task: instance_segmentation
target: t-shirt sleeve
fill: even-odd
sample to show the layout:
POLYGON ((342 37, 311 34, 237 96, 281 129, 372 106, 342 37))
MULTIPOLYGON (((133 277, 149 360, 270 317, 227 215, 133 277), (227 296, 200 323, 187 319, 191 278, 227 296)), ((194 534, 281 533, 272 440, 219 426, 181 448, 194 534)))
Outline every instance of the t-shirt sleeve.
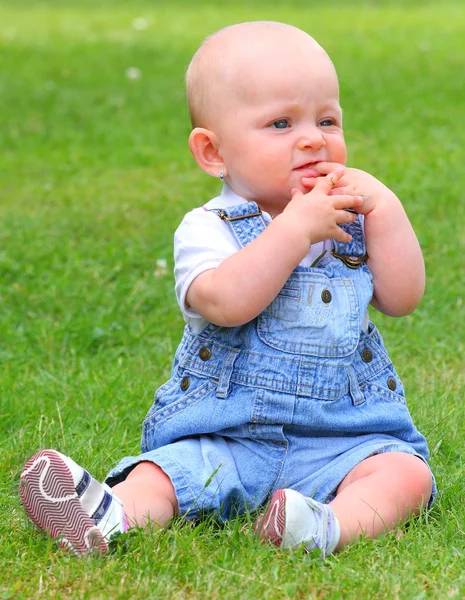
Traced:
POLYGON ((186 294, 193 280, 204 271, 216 268, 221 262, 239 249, 237 244, 227 224, 219 218, 216 212, 206 210, 202 208, 197 208, 187 214, 176 231, 174 237, 174 259, 175 293, 183 315, 192 318, 202 318, 199 314, 187 307, 186 302, 186 294))

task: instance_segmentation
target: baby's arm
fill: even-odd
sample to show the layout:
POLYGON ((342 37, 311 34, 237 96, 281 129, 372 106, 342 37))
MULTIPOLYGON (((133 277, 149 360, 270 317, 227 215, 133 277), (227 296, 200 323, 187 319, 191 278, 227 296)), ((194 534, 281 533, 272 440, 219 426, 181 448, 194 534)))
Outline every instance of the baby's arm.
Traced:
MULTIPOLYGON (((374 277, 374 295, 371 303, 380 311, 391 316, 403 316, 412 312, 418 305, 423 295, 425 284, 425 269, 421 249, 414 231, 400 201, 392 191, 374 177, 363 171, 347 167, 345 174, 338 182, 331 194, 359 194, 363 196, 364 202, 357 212, 365 215, 364 223, 368 257, 368 265, 374 277)), ((328 163, 328 169, 334 169, 334 164, 328 163)))
POLYGON ((365 230, 369 260, 368 265, 374 276, 375 288, 372 304, 383 313, 393 316, 403 316, 413 312, 418 305, 423 295, 425 287, 425 268, 421 249, 414 231, 400 201, 393 192, 385 188, 372 210, 365 216, 365 230))
POLYGON ((187 304, 207 321, 223 326, 237 326, 252 320, 270 304, 283 286, 290 274, 307 253, 311 244, 333 237, 343 242, 351 239, 337 224, 354 221, 354 215, 342 209, 361 205, 362 199, 347 195, 330 196, 329 192, 345 171, 341 170, 322 178, 311 192, 305 195, 297 190, 288 205, 255 240, 220 263, 217 268, 208 270, 196 277, 190 286, 186 296, 187 304))

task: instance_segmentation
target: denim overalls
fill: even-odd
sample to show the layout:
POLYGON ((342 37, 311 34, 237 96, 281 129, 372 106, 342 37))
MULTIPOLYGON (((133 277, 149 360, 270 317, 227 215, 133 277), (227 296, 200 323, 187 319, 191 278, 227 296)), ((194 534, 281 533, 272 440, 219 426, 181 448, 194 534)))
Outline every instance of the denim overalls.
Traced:
MULTIPOLYGON (((110 486, 124 479, 130 470, 140 461, 153 461, 171 478, 179 504, 179 513, 193 519, 206 510, 214 510, 221 518, 262 505, 277 488, 293 488, 322 502, 328 502, 334 497, 337 486, 356 465, 371 455, 391 451, 400 451, 418 456, 426 462, 429 453, 425 439, 415 428, 405 402, 403 386, 389 358, 377 329, 370 322, 366 333, 362 326, 373 291, 372 276, 364 261, 366 250, 361 220, 358 216, 356 222, 341 226, 353 236, 347 245, 333 241, 333 254, 327 253, 311 268, 297 267, 273 302, 256 319, 242 326, 227 328, 210 324, 197 335, 187 326, 175 356, 171 379, 157 390, 154 403, 144 421, 140 456, 124 458, 106 479, 110 486)), ((248 202, 218 212, 243 248, 264 230, 265 224, 256 203, 248 202)))

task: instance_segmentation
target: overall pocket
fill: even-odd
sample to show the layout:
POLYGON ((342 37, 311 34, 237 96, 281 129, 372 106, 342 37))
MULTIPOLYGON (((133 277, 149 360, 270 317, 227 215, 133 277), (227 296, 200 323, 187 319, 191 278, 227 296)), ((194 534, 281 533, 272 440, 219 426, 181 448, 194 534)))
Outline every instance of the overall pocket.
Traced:
POLYGON ((359 306, 354 284, 350 278, 330 278, 320 273, 303 273, 294 272, 276 298, 258 318, 257 332, 262 341, 273 348, 290 353, 321 357, 341 357, 351 354, 356 348, 359 342, 360 326, 359 306))
POLYGON ((364 385, 364 391, 371 397, 377 397, 387 402, 393 402, 397 404, 406 405, 405 393, 403 385, 392 363, 391 364, 367 380, 364 385))
POLYGON ((182 411, 200 401, 206 397, 217 388, 217 382, 208 378, 199 377, 184 370, 181 375, 177 374, 159 388, 156 392, 154 402, 144 419, 143 428, 143 433, 165 420, 175 416, 182 411))

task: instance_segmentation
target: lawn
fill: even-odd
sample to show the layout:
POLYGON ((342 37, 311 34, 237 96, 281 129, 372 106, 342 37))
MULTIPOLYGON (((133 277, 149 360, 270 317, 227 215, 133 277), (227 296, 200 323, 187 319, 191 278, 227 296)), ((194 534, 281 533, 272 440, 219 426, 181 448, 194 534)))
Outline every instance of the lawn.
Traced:
POLYGON ((464 373, 465 168, 464 86, 465 58, 465 10, 462 0, 440 2, 259 0, 220 2, 170 0, 62 1, 0 1, 0 451, 0 564, 0 598, 74 598, 265 599, 465 598, 465 484, 463 450, 465 442, 464 373), (185 212, 216 195, 220 185, 197 168, 186 147, 189 128, 182 77, 192 54, 206 35, 233 22, 258 19, 279 20, 295 24, 315 36, 331 55, 339 72, 350 165, 370 171, 398 193, 418 234, 426 261, 428 281, 424 299, 414 314, 400 320, 370 312, 381 331, 406 388, 410 409, 419 428, 427 437, 440 493, 432 510, 410 524, 375 541, 364 540, 329 558, 278 551, 255 542, 248 515, 221 527, 211 521, 193 524, 176 522, 166 531, 135 532, 110 555, 79 559, 60 550, 28 521, 19 501, 18 480, 23 463, 37 450, 49 446, 71 455, 100 479, 124 455, 138 453, 141 424, 157 386, 166 381, 183 326, 173 291, 172 234, 185 212))

